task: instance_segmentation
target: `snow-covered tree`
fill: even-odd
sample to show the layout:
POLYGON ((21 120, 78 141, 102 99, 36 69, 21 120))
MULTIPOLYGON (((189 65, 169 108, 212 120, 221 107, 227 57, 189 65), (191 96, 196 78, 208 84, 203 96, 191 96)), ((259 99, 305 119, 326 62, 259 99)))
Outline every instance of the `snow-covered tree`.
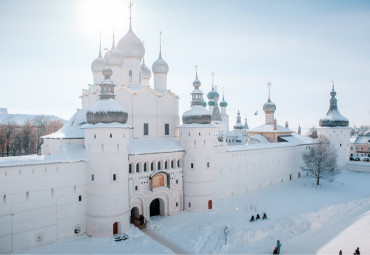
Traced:
POLYGON ((317 130, 314 126, 310 128, 306 135, 306 136, 310 137, 314 139, 317 139, 318 138, 317 131, 317 130))
POLYGON ((319 185, 320 179, 324 179, 333 180, 337 172, 335 169, 336 168, 337 156, 336 151, 329 141, 326 137, 320 137, 317 144, 311 146, 309 150, 302 155, 304 164, 301 168, 305 171, 307 171, 309 176, 310 176, 316 180, 316 184, 319 185))

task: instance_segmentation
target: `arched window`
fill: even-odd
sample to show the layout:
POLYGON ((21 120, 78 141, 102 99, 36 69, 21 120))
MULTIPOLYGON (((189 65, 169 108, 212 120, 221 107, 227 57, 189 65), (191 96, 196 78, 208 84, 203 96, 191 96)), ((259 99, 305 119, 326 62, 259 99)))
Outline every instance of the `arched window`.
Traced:
POLYGON ((145 161, 144 166, 144 172, 148 171, 147 170, 147 163, 145 161))
POLYGON ((132 83, 132 70, 129 70, 129 82, 132 83))
POLYGON ((6 201, 6 195, 3 195, 3 202, 5 205, 6 201))
POLYGON ((179 169, 180 165, 180 160, 178 160, 177 162, 177 166, 179 169))
POLYGON ((136 172, 139 172, 140 168, 139 163, 137 163, 136 166, 136 172))
POLYGON ((171 168, 174 168, 174 160, 172 160, 171 163, 171 168))
POLYGON ((51 189, 51 198, 54 198, 54 189, 51 189))
POLYGON ((129 173, 132 173, 132 164, 129 164, 129 173))
POLYGON ((113 174, 113 181, 116 181, 116 174, 113 174))
POLYGON ((91 174, 91 181, 94 182, 94 174, 91 174))
POLYGON ((155 170, 154 169, 154 162, 151 162, 151 171, 155 170))
POLYGON ((166 160, 165 162, 165 169, 169 168, 168 167, 168 164, 166 160))
POLYGON ((161 170, 161 162, 159 161, 157 165, 157 170, 161 170))

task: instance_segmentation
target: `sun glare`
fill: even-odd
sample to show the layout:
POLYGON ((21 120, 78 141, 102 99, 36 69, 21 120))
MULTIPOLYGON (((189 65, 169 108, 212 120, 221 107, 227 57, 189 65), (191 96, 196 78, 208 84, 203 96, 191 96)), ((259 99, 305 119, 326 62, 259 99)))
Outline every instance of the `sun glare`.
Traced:
POLYGON ((113 30, 118 31, 124 27, 128 27, 127 23, 129 22, 128 15, 129 17, 129 9, 128 11, 129 1, 127 0, 79 0, 78 13, 81 24, 88 33, 97 33, 100 31, 111 31, 113 30))

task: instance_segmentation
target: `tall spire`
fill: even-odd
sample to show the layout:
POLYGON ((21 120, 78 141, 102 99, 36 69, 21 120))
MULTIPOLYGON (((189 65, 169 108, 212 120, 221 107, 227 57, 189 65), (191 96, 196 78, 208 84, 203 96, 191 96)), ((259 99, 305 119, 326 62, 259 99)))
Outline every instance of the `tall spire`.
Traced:
POLYGON ((199 66, 195 65, 196 75, 196 79, 198 79, 197 69, 198 67, 199 66))
POLYGON ((214 72, 211 73, 212 79, 212 91, 214 88, 214 74, 215 76, 214 72))
POLYGON ((129 7, 129 15, 130 13, 129 18, 130 21, 128 22, 130 22, 129 27, 130 30, 132 30, 131 19, 132 21, 132 8, 133 4, 131 0, 130 1, 130 3, 128 9, 129 7))
POLYGON ((161 58, 161 40, 162 36, 162 32, 161 30, 159 34, 160 40, 160 45, 159 58, 161 58))
POLYGON ((272 85, 270 81, 267 83, 268 89, 268 98, 270 101, 270 89, 271 85, 272 85))
POLYGON ((100 38, 99 43, 99 57, 102 57, 101 50, 101 33, 103 32, 99 31, 100 38))
POLYGON ((112 48, 115 48, 115 41, 114 28, 113 29, 113 35, 112 48))

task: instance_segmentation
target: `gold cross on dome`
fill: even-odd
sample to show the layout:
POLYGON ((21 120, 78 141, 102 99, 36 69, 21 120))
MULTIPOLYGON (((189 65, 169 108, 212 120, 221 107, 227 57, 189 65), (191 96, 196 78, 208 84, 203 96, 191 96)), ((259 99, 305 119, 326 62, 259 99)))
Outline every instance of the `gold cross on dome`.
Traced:
POLYGON ((195 64, 196 73, 197 71, 198 66, 196 65, 195 64))

